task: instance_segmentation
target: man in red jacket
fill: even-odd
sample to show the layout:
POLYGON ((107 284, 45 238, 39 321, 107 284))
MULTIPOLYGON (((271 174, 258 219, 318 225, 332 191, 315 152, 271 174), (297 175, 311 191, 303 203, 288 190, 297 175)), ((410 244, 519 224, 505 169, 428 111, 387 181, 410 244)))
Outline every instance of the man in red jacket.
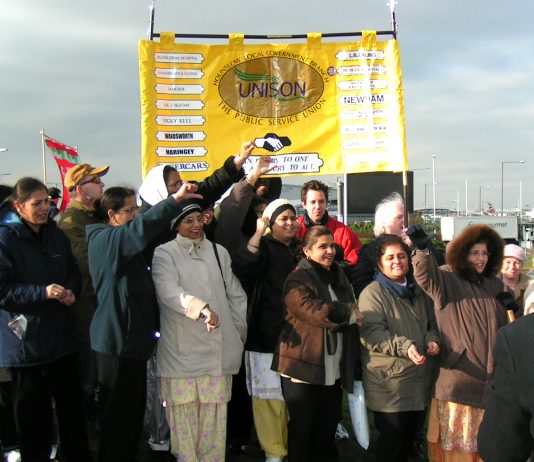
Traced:
POLYGON ((334 241, 343 251, 343 259, 347 261, 351 266, 355 265, 358 259, 358 252, 362 245, 358 235, 351 230, 346 225, 332 217, 327 213, 328 191, 328 187, 323 183, 317 180, 313 180, 304 183, 301 189, 301 198, 302 204, 305 210, 303 215, 298 218, 301 228, 297 234, 298 239, 302 239, 309 227, 316 225, 321 225, 325 226, 332 231, 334 237, 334 241))

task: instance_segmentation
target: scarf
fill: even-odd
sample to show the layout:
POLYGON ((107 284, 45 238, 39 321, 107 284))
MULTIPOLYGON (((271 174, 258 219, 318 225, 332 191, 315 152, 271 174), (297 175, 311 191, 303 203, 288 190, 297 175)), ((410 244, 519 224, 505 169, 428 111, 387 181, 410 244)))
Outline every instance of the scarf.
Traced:
POLYGON ((406 277, 406 286, 397 283, 388 278, 381 272, 378 270, 375 279, 380 285, 401 298, 405 298, 411 301, 415 298, 415 281, 411 278, 409 274, 406 277))
POLYGON ((315 223, 310 219, 308 214, 306 210, 304 210, 304 223, 307 228, 314 227, 312 226, 319 225, 326 226, 328 221, 329 216, 327 210, 325 210, 325 212, 319 223, 315 223))

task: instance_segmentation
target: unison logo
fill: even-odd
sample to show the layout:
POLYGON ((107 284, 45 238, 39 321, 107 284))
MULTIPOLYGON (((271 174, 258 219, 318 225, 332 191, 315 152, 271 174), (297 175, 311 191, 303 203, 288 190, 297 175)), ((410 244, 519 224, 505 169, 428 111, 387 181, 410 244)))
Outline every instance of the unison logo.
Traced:
POLYGON ((301 112, 311 107, 317 102, 324 92, 324 82, 319 72, 304 62, 295 59, 278 57, 255 59, 243 62, 227 70, 220 80, 219 91, 221 98, 231 107, 238 112, 251 115, 256 117, 273 118, 283 117, 301 112))

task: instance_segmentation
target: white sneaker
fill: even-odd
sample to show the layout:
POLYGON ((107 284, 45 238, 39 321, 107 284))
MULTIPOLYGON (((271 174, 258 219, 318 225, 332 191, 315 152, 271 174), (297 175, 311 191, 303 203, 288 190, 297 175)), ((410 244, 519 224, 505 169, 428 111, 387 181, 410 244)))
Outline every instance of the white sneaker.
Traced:
POLYGON ((13 450, 8 452, 4 453, 4 459, 2 459, 6 462, 21 462, 20 450, 13 450))
POLYGON ((56 444, 52 444, 51 447, 49 459, 54 461, 57 455, 58 449, 58 445, 56 444))
POLYGON ((349 434, 348 432, 342 424, 343 423, 338 423, 335 435, 335 438, 338 440, 344 440, 349 439, 349 434))

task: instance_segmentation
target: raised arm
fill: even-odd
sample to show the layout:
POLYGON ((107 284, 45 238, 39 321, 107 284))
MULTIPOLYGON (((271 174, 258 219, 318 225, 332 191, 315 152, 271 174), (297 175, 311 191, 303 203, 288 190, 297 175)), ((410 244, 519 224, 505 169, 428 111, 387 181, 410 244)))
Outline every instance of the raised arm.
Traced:
POLYGON ((233 184, 241 179, 245 175, 242 167, 244 163, 250 156, 254 147, 253 143, 248 142, 243 144, 240 155, 228 157, 222 166, 211 175, 205 178, 198 186, 198 193, 204 197, 203 203, 207 206, 215 203, 233 184))
POLYGON ((260 157, 255 164, 253 168, 246 176, 237 183, 226 198, 221 202, 218 223, 215 233, 215 241, 225 247, 230 253, 234 253, 239 242, 236 238, 239 235, 250 206, 254 192, 254 188, 259 178, 272 170, 275 166, 270 166, 270 157, 260 157))

